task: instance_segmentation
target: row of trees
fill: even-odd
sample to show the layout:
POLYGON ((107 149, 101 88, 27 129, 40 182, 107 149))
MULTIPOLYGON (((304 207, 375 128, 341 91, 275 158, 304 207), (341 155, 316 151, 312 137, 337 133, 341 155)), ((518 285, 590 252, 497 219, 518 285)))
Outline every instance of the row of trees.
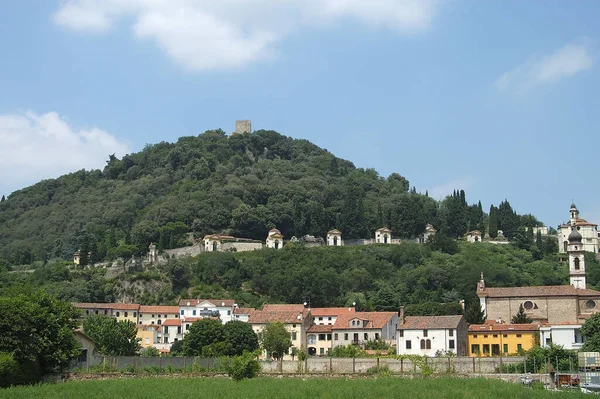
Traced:
MULTIPOLYGON (((221 130, 207 132, 195 137, 182 137, 175 143, 162 143, 146 146, 143 151, 122 158, 110 157, 104 170, 81 171, 44 181, 11 194, 6 201, 0 201, 0 261, 12 265, 24 264, 56 258, 69 259, 76 250, 92 254, 90 262, 144 253, 152 240, 162 249, 186 245, 188 232, 200 237, 209 233, 225 233, 262 240, 270 228, 278 227, 286 237, 310 235, 324 236, 330 228, 341 229, 346 239, 370 237, 377 228, 388 225, 398 237, 416 237, 424 231, 427 222, 451 237, 458 237, 473 229, 485 230, 489 223, 480 203, 468 205, 463 189, 440 201, 418 193, 401 174, 393 173, 385 179, 372 169, 361 169, 304 140, 295 140, 272 131, 263 131, 229 137, 221 130)), ((514 230, 524 223, 524 218, 516 215, 505 200, 498 208, 497 217, 490 222, 511 237, 514 230)))

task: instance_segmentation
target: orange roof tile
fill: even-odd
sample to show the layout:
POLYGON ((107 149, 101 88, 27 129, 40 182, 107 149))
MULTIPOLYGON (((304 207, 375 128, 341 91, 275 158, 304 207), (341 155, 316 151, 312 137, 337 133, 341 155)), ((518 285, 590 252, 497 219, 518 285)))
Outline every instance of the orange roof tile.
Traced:
POLYGON ((398 313, 394 312, 355 312, 355 313, 339 315, 335 323, 332 327, 333 330, 348 329, 381 329, 398 313), (350 323, 354 319, 362 320, 366 322, 364 327, 360 326, 351 326, 350 323))
POLYGON ((253 314, 256 310, 257 309, 251 308, 241 308, 237 307, 239 308, 234 308, 234 314, 245 314, 249 315, 253 314))
POLYGON ((291 311, 302 312, 305 310, 305 306, 302 304, 264 304, 262 310, 265 311, 291 311))
POLYGON ((139 304, 117 303, 72 303, 76 308, 85 309, 105 309, 126 310, 138 310, 140 306, 139 304))
POLYGON ((140 306, 139 313, 148 313, 169 314, 178 314, 179 312, 179 307, 177 306, 142 306, 144 305, 140 306))
POLYGON ((343 314, 355 313, 355 307, 331 307, 329 308, 310 308, 311 315, 315 317, 332 316, 337 316, 343 314))
POLYGON ((182 320, 180 319, 167 319, 161 324, 164 326, 180 326, 182 322, 182 320))
POLYGON ((398 330, 405 330, 438 329, 456 329, 465 318, 461 315, 449 315, 445 316, 406 316, 404 323, 398 326, 398 330))
POLYGON ((309 333, 331 333, 333 325, 313 325, 306 331, 309 333))
POLYGON ((498 298, 507 297, 521 297, 525 298, 530 297, 561 296, 599 297, 600 297, 600 291, 588 289, 579 289, 569 285, 561 285, 559 286, 541 286, 519 287, 487 287, 482 291, 478 291, 477 294, 480 297, 494 297, 498 298))
POLYGON ((283 310, 279 311, 271 310, 256 310, 249 318, 248 323, 253 324, 266 324, 272 322, 279 322, 287 324, 293 324, 302 323, 308 314, 307 309, 301 312, 290 310, 283 310))

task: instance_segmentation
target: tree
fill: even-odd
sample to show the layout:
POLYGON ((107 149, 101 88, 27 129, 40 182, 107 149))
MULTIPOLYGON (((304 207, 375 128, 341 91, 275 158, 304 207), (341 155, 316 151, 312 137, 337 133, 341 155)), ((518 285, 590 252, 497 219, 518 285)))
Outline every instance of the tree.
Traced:
POLYGON ((600 352, 600 313, 596 313, 589 318, 584 324, 581 328, 581 334, 586 338, 581 351, 590 352, 600 352))
POLYGON ((205 318, 197 321, 192 324, 187 334, 186 334, 183 346, 183 351, 186 356, 199 356, 203 355, 212 356, 222 356, 225 349, 223 344, 224 338, 223 324, 218 320, 205 318))
POLYGON ((170 351, 170 355, 173 356, 182 356, 184 355, 183 348, 184 340, 178 340, 171 345, 170 351))
POLYGON ((0 200, 0 202, 4 202, 6 200, 4 195, 3 194, 0 200))
MULTIPOLYGON (((80 354, 80 346, 75 339, 74 332, 79 323, 80 311, 67 302, 61 301, 50 295, 42 292, 0 297, 0 327, 3 335, 0 341, 0 353, 8 353, 13 355, 15 361, 20 364, 31 364, 43 375, 55 372, 59 372, 66 368, 74 358, 80 354)), ((27 372, 34 373, 33 369, 27 372)))
POLYGON ((136 338, 137 334, 137 329, 135 323, 131 321, 119 321, 115 318, 104 315, 93 315, 85 319, 83 325, 84 333, 90 337, 95 342, 97 351, 101 354, 108 356, 134 356, 140 348, 139 338, 136 338))
POLYGON ((400 302, 394 290, 390 286, 386 284, 378 291, 373 299, 373 304, 376 311, 397 311, 399 308, 400 302))
POLYGON ((253 352, 259 348, 258 337, 252 328, 250 324, 237 320, 226 323, 223 327, 223 339, 226 345, 228 356, 232 356, 241 355, 244 351, 253 352))
POLYGON ((496 238, 498 235, 498 229, 499 229, 497 209, 494 205, 491 205, 490 207, 488 223, 488 233, 491 239, 492 238, 496 238))
POLYGON ((465 311, 465 316, 467 323, 472 324, 483 324, 486 318, 484 313, 479 302, 474 301, 468 305, 465 311))
POLYGON ((151 347, 147 347, 142 349, 140 352, 140 356, 147 357, 159 357, 160 355, 160 351, 156 348, 152 346, 151 347))
POLYGON ((533 319, 532 319, 526 315, 523 305, 521 304, 517 313, 512 319, 511 322, 514 324, 529 324, 533 322, 533 319))
POLYGON ((284 324, 280 322, 273 322, 266 325, 261 334, 261 341, 263 349, 275 359, 281 359, 288 351, 292 344, 290 332, 286 329, 284 324))

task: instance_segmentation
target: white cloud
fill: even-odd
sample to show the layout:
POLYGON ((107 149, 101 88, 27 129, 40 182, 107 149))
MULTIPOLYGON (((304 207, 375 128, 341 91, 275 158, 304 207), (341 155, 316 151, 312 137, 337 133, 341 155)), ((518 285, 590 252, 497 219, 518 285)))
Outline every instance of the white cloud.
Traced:
POLYGON ((472 186, 474 182, 473 178, 469 177, 463 177, 465 178, 458 179, 436 186, 430 190, 429 194, 431 198, 438 200, 442 200, 447 196, 452 194, 454 190, 459 190, 461 189, 466 191, 472 186))
POLYGON ((42 179, 56 177, 62 174, 82 169, 103 168, 109 155, 114 153, 118 156, 122 156, 129 152, 129 145, 108 132, 97 128, 77 130, 70 126, 67 121, 54 112, 39 114, 30 111, 20 114, 0 114, 0 189, 4 195, 11 191, 36 182, 42 179))
POLYGON ((120 21, 131 24, 132 31, 136 38, 153 40, 169 57, 190 70, 203 70, 225 68, 237 68, 273 55, 276 45, 289 33, 310 25, 333 23, 348 19, 376 27, 382 27, 405 33, 420 32, 430 28, 441 0, 220 0, 216 1, 198 0, 68 0, 63 2, 52 18, 56 24, 78 31, 104 32, 120 21))
POLYGON ((555 82, 564 78, 569 77, 586 70, 592 67, 594 61, 585 45, 574 45, 570 44, 559 49, 552 54, 547 56, 534 58, 517 67, 510 71, 505 72, 496 82, 496 86, 501 90, 514 89, 527 89, 542 84, 555 82))

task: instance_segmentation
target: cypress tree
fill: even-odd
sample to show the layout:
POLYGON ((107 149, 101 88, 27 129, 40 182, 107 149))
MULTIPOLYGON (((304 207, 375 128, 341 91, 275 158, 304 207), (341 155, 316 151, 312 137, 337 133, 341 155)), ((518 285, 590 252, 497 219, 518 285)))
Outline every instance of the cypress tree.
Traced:
POLYGON ((491 205, 490 208, 488 224, 488 233, 491 238, 496 238, 498 235, 498 221, 497 208, 493 205, 491 205))
POLYGON ((0 201, 0 202, 4 202, 5 201, 5 197, 3 194, 0 201))

